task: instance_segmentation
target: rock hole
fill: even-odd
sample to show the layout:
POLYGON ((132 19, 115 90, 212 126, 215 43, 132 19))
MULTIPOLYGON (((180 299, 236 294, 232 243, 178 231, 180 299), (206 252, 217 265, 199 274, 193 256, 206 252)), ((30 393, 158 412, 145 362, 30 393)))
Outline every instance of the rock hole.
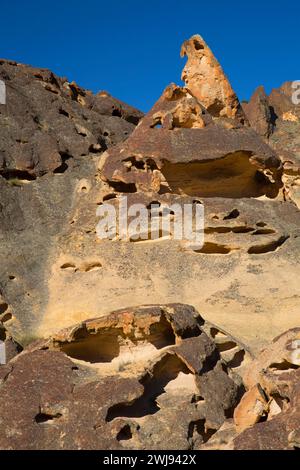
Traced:
POLYGON ((281 371, 285 371, 299 368, 299 366, 293 364, 288 362, 287 360, 283 360, 282 362, 278 363, 273 363, 268 367, 271 369, 273 369, 281 371))
POLYGON ((103 202, 113 199, 114 199, 118 196, 116 194, 112 193, 111 194, 105 195, 103 198, 103 202))
POLYGON ((13 170, 5 169, 0 171, 0 176, 1 176, 8 181, 13 185, 15 184, 16 186, 23 181, 32 181, 36 180, 36 176, 26 171, 18 170, 13 170))
POLYGON ((176 339, 174 332, 170 324, 167 320, 164 314, 162 314, 159 322, 155 323, 150 326, 150 335, 147 339, 150 343, 154 345, 158 350, 166 346, 175 345, 176 339))
POLYGON ((139 160, 135 157, 130 157, 123 160, 123 163, 131 163, 131 166, 137 169, 141 170, 145 170, 145 162, 143 160, 139 160))
POLYGON ((238 209, 235 209, 231 211, 228 215, 223 218, 223 220, 229 220, 238 218, 240 215, 240 211, 239 213, 238 209))
POLYGON ((56 174, 61 174, 65 172, 68 168, 67 160, 74 158, 69 154, 65 152, 59 152, 61 157, 61 165, 54 170, 53 173, 56 174))
POLYGON ((136 185, 133 183, 126 183, 119 181, 118 182, 110 181, 109 183, 111 187, 115 190, 120 193, 136 193, 137 191, 136 185))
POLYGON ((205 401, 203 397, 199 395, 194 394, 192 397, 191 402, 192 403, 196 403, 203 402, 205 401))
POLYGON ((227 351, 228 351, 237 347, 237 344, 233 341, 226 341, 228 342, 220 343, 216 343, 217 348, 220 353, 227 351))
POLYGON ((210 335, 211 335, 214 340, 216 337, 227 338, 227 335, 223 333, 219 330, 216 328, 212 327, 211 329, 210 327, 210 335))
POLYGON ((59 109, 59 114, 63 115, 69 118, 70 116, 68 112, 62 108, 59 109))
POLYGON ((221 159, 199 161, 195 161, 188 163, 173 163, 168 161, 164 161, 161 171, 165 180, 173 193, 197 197, 212 197, 235 198, 257 197, 270 194, 271 188, 274 193, 279 191, 278 185, 265 180, 258 179, 256 173, 256 168, 251 164, 250 159, 253 152, 245 151, 240 151, 226 155, 221 159))
POLYGON ((190 446, 190 450, 193 450, 196 443, 200 438, 201 443, 203 444, 209 441, 209 440, 216 432, 216 430, 212 429, 206 429, 206 420, 204 419, 199 419, 199 420, 191 422, 188 427, 188 439, 190 446))
POLYGON ((249 227, 243 226, 245 227, 236 227, 232 229, 232 232, 238 234, 249 233, 254 231, 255 229, 253 227, 249 227))
POLYGON ((262 235, 275 234, 276 232, 275 230, 271 229, 259 229, 255 231, 252 235, 262 235))
POLYGON ((108 422, 118 417, 133 417, 137 418, 155 414, 160 410, 156 400, 161 394, 165 393, 165 388, 169 382, 177 378, 179 373, 189 374, 190 372, 187 367, 176 355, 166 354, 160 361, 156 363, 151 373, 147 373, 145 377, 139 381, 144 386, 144 392, 142 396, 138 398, 132 403, 124 403, 115 405, 108 409, 106 420, 108 422))
POLYGON ((194 250, 195 253, 206 254, 229 254, 232 250, 231 248, 225 245, 215 243, 211 242, 206 242, 200 250, 194 250))
POLYGON ((194 46, 196 50, 203 50, 204 48, 203 44, 201 43, 196 38, 194 41, 194 46))
POLYGON ((228 367, 233 368, 231 369, 240 367, 243 362, 245 358, 245 352, 244 350, 240 350, 236 352, 231 360, 227 362, 228 367))
POLYGON ((122 113, 120 109, 113 109, 112 114, 112 116, 116 116, 121 118, 122 117, 122 113))
POLYGON ((252 227, 243 226, 233 227, 226 227, 220 226, 218 227, 208 227, 204 229, 204 233, 208 234, 221 233, 236 233, 238 234, 254 232, 252 231, 256 230, 252 227))
POLYGON ((102 264, 99 262, 94 262, 96 263, 92 263, 88 265, 84 268, 84 272, 89 272, 99 270, 101 267, 102 269, 102 264))
POLYGON ((100 153, 107 148, 104 148, 103 143, 102 145, 98 143, 96 144, 91 144, 88 149, 89 153, 100 153))
POLYGON ((59 267, 61 268, 59 269, 65 270, 74 271, 76 267, 73 263, 65 263, 59 267))
POLYGON ((259 222, 255 224, 259 227, 265 227, 268 225, 264 222, 259 222))
POLYGON ((109 331, 104 331, 94 334, 90 334, 86 331, 82 331, 83 337, 70 343, 61 344, 61 351, 68 355, 70 357, 92 363, 106 363, 111 362, 114 358, 118 357, 120 352, 119 337, 120 336, 124 337, 123 329, 113 328, 109 331))
POLYGON ((0 315, 1 315, 6 312, 6 311, 8 308, 8 304, 6 303, 1 303, 0 306, 0 315))
POLYGON ((278 240, 267 243, 266 244, 253 246, 248 249, 248 254, 264 254, 269 252, 273 252, 275 251, 283 245, 290 237, 288 236, 283 236, 278 239, 278 240))
POLYGON ((53 414, 55 415, 39 412, 35 417, 35 422, 38 424, 40 424, 55 420, 55 419, 59 419, 62 415, 61 413, 53 414))
POLYGON ((119 441, 126 441, 132 439, 132 434, 130 426, 127 424, 120 430, 116 438, 118 442, 119 441))
POLYGON ((8 321, 12 320, 13 316, 11 312, 7 312, 3 314, 0 313, 1 317, 1 322, 4 323, 8 322, 8 321))

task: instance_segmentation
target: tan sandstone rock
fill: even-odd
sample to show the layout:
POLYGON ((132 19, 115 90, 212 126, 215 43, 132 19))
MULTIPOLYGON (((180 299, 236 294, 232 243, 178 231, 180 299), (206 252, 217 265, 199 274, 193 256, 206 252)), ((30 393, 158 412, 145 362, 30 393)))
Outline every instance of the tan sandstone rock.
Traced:
POLYGON ((212 116, 217 117, 226 117, 238 120, 244 124, 247 120, 242 109, 238 99, 221 67, 221 66, 208 46, 200 35, 194 35, 189 40, 185 41, 180 52, 182 57, 187 56, 188 60, 186 65, 182 73, 182 79, 185 83, 187 88, 205 107, 212 116))
POLYGON ((251 388, 243 397, 241 401, 234 411, 234 419, 237 431, 237 432, 241 432, 249 427, 253 426, 255 424, 260 421, 263 416, 265 416, 268 409, 268 403, 263 391, 259 384, 251 388))

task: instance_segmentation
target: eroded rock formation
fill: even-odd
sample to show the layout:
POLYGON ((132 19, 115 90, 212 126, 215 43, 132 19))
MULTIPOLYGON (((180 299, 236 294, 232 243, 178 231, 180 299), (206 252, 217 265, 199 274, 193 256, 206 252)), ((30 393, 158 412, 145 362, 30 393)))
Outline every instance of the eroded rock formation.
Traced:
MULTIPOLYGON (((102 91, 95 95, 46 70, 35 69, 8 61, 0 61, 0 78, 6 82, 8 93, 7 105, 0 105, 0 372, 0 449, 286 449, 299 448, 299 285, 300 215, 297 192, 299 171, 299 106, 292 103, 289 82, 267 96, 260 87, 248 104, 241 105, 221 67, 201 37, 195 35, 181 47, 188 59, 182 75, 186 86, 169 85, 146 116, 102 91), (96 230, 99 207, 107 203, 117 210, 122 197, 127 196, 127 205, 143 204, 151 222, 151 207, 155 204, 160 225, 155 237, 122 236, 117 232, 114 240, 99 238, 96 230), (204 246, 196 247, 187 240, 171 239, 163 229, 164 209, 174 205, 182 211, 185 204, 204 209, 204 246)), ((177 214, 170 212, 172 224, 177 214)))
POLYGON ((5 404, 1 413, 0 449, 94 449, 121 448, 150 449, 189 449, 198 448, 209 440, 231 414, 243 391, 243 385, 237 370, 250 359, 249 353, 231 337, 205 321, 191 306, 175 305, 141 307, 114 312, 106 317, 87 321, 58 333, 48 340, 32 346, 7 365, 0 368, 0 403, 5 404), (223 352, 227 350, 227 357, 223 360, 223 352), (237 350, 241 354, 236 358, 237 350), (19 431, 12 433, 13 428, 19 431))
POLYGON ((182 73, 182 79, 185 83, 187 88, 192 94, 197 99, 201 102, 212 116, 217 117, 227 117, 231 119, 236 119, 244 124, 247 120, 237 97, 221 66, 208 46, 200 35, 194 35, 189 40, 185 41, 180 52, 182 57, 187 56, 188 59, 182 73))
POLYGON ((263 87, 259 87, 254 94, 248 104, 243 104, 244 110, 253 128, 262 136, 268 139, 268 143, 277 153, 282 160, 283 166, 284 198, 294 201, 299 207, 300 201, 300 182, 299 178, 300 170, 300 142, 299 138, 300 122, 300 104, 296 104, 293 95, 296 97, 296 90, 294 82, 286 82, 279 88, 272 91, 269 97, 265 93, 263 87))
POLYGON ((249 391, 244 396, 235 412, 238 428, 241 423, 247 429, 234 440, 235 449, 280 450, 300 449, 299 429, 300 415, 300 390, 299 386, 300 346, 300 328, 296 328, 285 333, 275 339, 271 345, 262 351, 244 374, 244 382, 249 391), (257 398, 253 392, 255 387, 259 387, 263 405, 259 407, 257 403, 257 398), (250 422, 249 418, 260 409, 264 408, 259 419, 250 422), (244 407, 246 402, 248 406, 244 407))
POLYGON ((120 192, 144 191, 152 191, 158 193, 167 192, 204 197, 256 197, 264 195, 275 198, 281 186, 281 161, 273 151, 259 137, 254 131, 247 127, 219 124, 213 121, 210 115, 202 108, 200 103, 185 89, 171 85, 166 89, 161 97, 126 142, 106 152, 105 161, 100 163, 101 177, 113 187, 120 188, 120 192))

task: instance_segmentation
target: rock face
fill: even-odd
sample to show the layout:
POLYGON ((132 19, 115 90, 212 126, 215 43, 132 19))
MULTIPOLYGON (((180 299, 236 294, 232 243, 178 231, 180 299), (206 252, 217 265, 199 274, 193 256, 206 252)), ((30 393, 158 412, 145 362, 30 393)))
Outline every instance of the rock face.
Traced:
POLYGON ((297 105, 293 103, 292 96, 295 91, 291 82, 286 82, 280 89, 273 90, 269 98, 270 106, 273 111, 276 122, 275 130, 270 139, 270 144, 279 154, 283 162, 284 173, 283 180, 285 184, 286 192, 286 198, 291 199, 300 207, 300 182, 299 178, 300 172, 300 104, 297 105))
POLYGON ((248 104, 243 104, 243 108, 252 127, 262 136, 267 139, 270 146, 275 150, 282 160, 283 167, 284 197, 288 200, 294 201, 299 207, 300 201, 299 177, 300 171, 300 142, 299 138, 300 124, 300 104, 296 104, 295 100, 299 94, 295 85, 296 82, 286 82, 279 88, 272 91, 269 97, 266 96, 263 87, 259 87, 254 94, 248 104))
MULTIPOLYGON (((95 95, 46 70, 36 69, 4 60, 0 61, 0 77, 7 86, 7 104, 0 107, 0 449, 285 449, 299 448, 299 296, 300 211, 298 207, 299 159, 299 105, 292 104, 290 83, 268 95, 260 87, 243 110, 221 67, 201 37, 195 35, 181 47, 188 60, 182 75, 186 86, 169 85, 146 116, 102 91, 95 95), (157 232, 151 238, 149 226, 124 234, 119 228, 112 240, 98 235, 101 212, 107 203, 116 214, 126 195, 127 208, 143 207, 147 223, 158 222, 157 232), (175 238, 177 213, 183 214, 187 204, 195 211, 204 212, 203 244, 194 245, 187 236, 175 238), (170 232, 165 228, 166 208, 170 219, 170 232), (155 217, 151 212, 153 205, 157 210, 155 217)), ((129 210, 127 223, 134 218, 129 210)))
MULTIPOLYGON (((244 378, 245 385, 249 388, 255 383, 259 383, 260 391, 264 405, 264 421, 247 429, 234 439, 234 448, 239 450, 252 449, 263 450, 270 449, 277 450, 300 449, 300 443, 299 435, 300 409, 299 367, 300 363, 300 327, 289 331, 274 340, 272 344, 262 352, 246 371, 244 378)), ((235 411, 236 426, 240 429, 241 418, 247 416, 246 400, 252 409, 257 400, 250 388, 235 411)), ((244 419, 244 427, 248 427, 244 419)), ((255 424, 255 422, 250 423, 248 418, 248 424, 255 424)))
POLYGON ((204 197, 256 197, 267 194, 270 198, 277 196, 281 183, 281 162, 274 152, 251 129, 241 126, 227 128, 214 122, 209 114, 201 108, 201 104, 185 89, 170 85, 164 92, 160 99, 126 142, 108 151, 105 157, 105 163, 101 162, 101 177, 113 187, 124 186, 124 192, 140 191, 167 192, 204 197))
MULTIPOLYGON (((168 305, 143 307, 113 312, 109 316, 88 321, 58 333, 47 341, 32 346, 7 365, 0 368, 0 394, 1 412, 0 449, 131 449, 196 449, 209 440, 231 414, 243 391, 241 380, 235 370, 236 364, 222 360, 220 343, 216 343, 212 335, 225 334, 203 320, 193 308, 185 305, 168 305)), ((245 355, 246 351, 239 346, 245 355)))
MULTIPOLYGON (((74 157, 67 160, 62 172, 44 167, 42 177, 37 165, 27 170, 35 179, 27 180, 3 175, 0 179, 1 203, 0 259, 1 263, 0 286, 4 302, 10 315, 5 326, 17 341, 25 345, 37 337, 46 337, 57 330, 92 317, 98 317, 126 305, 179 302, 194 304, 211 321, 226 329, 256 350, 286 329, 297 326, 299 303, 297 280, 299 272, 295 254, 299 249, 299 213, 292 203, 284 201, 284 188, 282 180, 282 162, 274 150, 252 129, 231 118, 212 116, 187 87, 169 86, 152 109, 135 128, 132 122, 137 122, 141 114, 118 102, 103 92, 95 96, 56 77, 55 93, 48 89, 51 73, 5 63, 1 64, 19 86, 27 76, 22 95, 40 93, 44 102, 54 100, 52 105, 37 110, 48 123, 46 136, 57 134, 59 147, 67 134, 72 145, 95 145, 94 138, 105 140, 105 145, 118 144, 102 153, 91 150, 85 155, 73 148, 74 157), (184 242, 166 239, 161 232, 154 241, 118 240, 114 241, 99 239, 96 232, 98 206, 108 202, 118 208, 120 197, 126 195, 130 203, 159 203, 162 208, 169 203, 203 205, 205 212, 205 242, 201 250, 189 249, 184 242), (61 137, 58 128, 51 130, 52 112, 66 123, 61 137), (76 133, 74 120, 82 125, 91 125, 89 137, 76 133), (70 118, 58 111, 62 105, 69 107, 70 118), (108 126, 121 126, 122 132, 113 134, 108 126), (130 137, 124 142, 125 134, 133 129, 130 137), (99 133, 92 129, 100 123, 99 133), (75 99, 70 90, 77 89, 75 99)), ((2 108, 1 113, 15 123, 17 114, 13 107, 2 108)), ((14 158, 10 156, 11 171, 15 171, 14 158)), ((36 126, 35 119, 28 120, 31 126, 36 126)), ((28 100, 21 107, 26 108, 28 100)))
POLYGON ((10 61, 0 60, 0 78, 5 82, 7 94, 7 105, 0 105, 0 262, 1 266, 0 277, 0 321, 3 313, 6 325, 12 322, 20 332, 19 322, 23 323, 26 333, 21 335, 26 342, 32 340, 42 312, 41 303, 47 277, 47 260, 57 236, 70 221, 70 212, 77 195, 87 191, 85 177, 94 174, 96 162, 104 150, 128 137, 143 114, 104 92, 95 95, 62 78, 58 77, 48 70, 33 68, 10 61), (27 320, 23 317, 22 310, 27 320))
POLYGON ((260 85, 257 89, 251 98, 250 103, 243 103, 243 108, 251 126, 258 134, 265 138, 269 138, 272 133, 274 129, 274 115, 271 110, 267 95, 266 95, 264 87, 260 85))
POLYGON ((69 166, 73 166, 92 153, 100 153, 111 145, 124 140, 142 117, 142 113, 119 101, 114 99, 104 92, 94 95, 63 78, 58 77, 48 70, 44 69, 35 69, 13 62, 0 60, 0 78, 6 83, 7 97, 7 105, 1 105, 0 127, 8 130, 0 134, 0 173, 2 177, 17 184, 19 180, 30 181, 48 172, 63 173, 69 166))
POLYGON ((237 97, 223 71, 221 66, 208 46, 200 35, 194 35, 189 40, 185 41, 180 52, 182 57, 187 56, 187 63, 182 73, 182 79, 193 96, 200 101, 212 116, 217 117, 226 117, 237 120, 244 124, 246 120, 244 113, 237 97))

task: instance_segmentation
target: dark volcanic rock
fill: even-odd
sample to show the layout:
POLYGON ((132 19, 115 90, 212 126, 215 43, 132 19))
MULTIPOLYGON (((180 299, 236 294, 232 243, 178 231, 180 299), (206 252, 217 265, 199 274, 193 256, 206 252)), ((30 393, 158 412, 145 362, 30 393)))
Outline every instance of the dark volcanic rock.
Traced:
POLYGON ((300 207, 300 182, 299 184, 300 166, 300 105, 294 102, 293 95, 297 96, 297 91, 294 82, 286 82, 280 88, 272 90, 271 94, 267 97, 263 87, 259 87, 253 95, 249 103, 244 103, 243 107, 250 123, 252 127, 259 134, 268 140, 268 144, 273 148, 281 159, 283 166, 283 175, 282 179, 284 184, 283 195, 286 200, 292 200, 300 207))
POLYGON ((1 364, 5 364, 8 362, 18 354, 22 351, 22 347, 12 338, 6 330, 2 323, 0 323, 0 366, 1 364))
MULTIPOLYGON (((270 346, 265 349, 247 369, 244 375, 246 385, 249 390, 257 382, 265 398, 267 406, 264 414, 261 418, 262 421, 247 429, 234 439, 234 448, 240 450, 288 450, 300 448, 300 368, 300 328, 295 328, 275 339, 270 346)), ((250 410, 257 410, 257 400, 253 396, 252 403, 252 408, 249 408, 251 397, 251 390, 243 397, 249 396, 247 409, 243 410, 243 401, 238 407, 240 417, 243 417, 243 412, 249 414, 250 410)))
POLYGON ((267 138, 272 134, 274 126, 273 117, 269 104, 267 95, 263 86, 258 87, 254 94, 253 94, 249 103, 244 103, 243 108, 251 126, 257 133, 263 137, 267 138))
POLYGON ((295 88, 293 88, 293 82, 285 82, 281 87, 277 89, 273 89, 269 97, 269 103, 271 107, 275 117, 276 118, 284 120, 292 120, 294 116, 300 118, 300 106, 294 103, 292 97, 295 92, 295 88))
POLYGON ((5 82, 7 93, 7 105, 0 105, 0 127, 2 131, 0 135, 0 175, 9 180, 15 178, 31 180, 48 172, 61 173, 81 159, 91 153, 100 153, 112 144, 118 143, 127 137, 142 116, 140 112, 113 98, 105 92, 95 95, 62 78, 45 69, 36 69, 10 61, 0 60, 0 78, 5 82))
POLYGON ((1 408, 0 449, 11 449, 191 449, 204 445, 231 414, 243 391, 240 377, 231 370, 221 357, 216 342, 203 331, 204 320, 191 306, 174 305, 141 307, 114 312, 106 317, 87 321, 77 326, 62 331, 47 341, 33 345, 7 365, 0 367, 0 404, 1 408))

